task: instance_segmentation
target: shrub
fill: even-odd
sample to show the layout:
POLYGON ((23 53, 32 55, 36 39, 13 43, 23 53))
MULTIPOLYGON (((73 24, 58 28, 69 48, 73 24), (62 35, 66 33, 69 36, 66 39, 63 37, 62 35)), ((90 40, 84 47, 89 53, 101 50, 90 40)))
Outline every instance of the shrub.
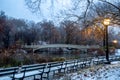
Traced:
POLYGON ((65 58, 63 57, 57 57, 52 59, 54 60, 52 61, 65 61, 65 58))
POLYGON ((15 59, 8 57, 6 58, 0 62, 0 67, 11 67, 20 65, 21 63, 22 62, 18 61, 15 59))

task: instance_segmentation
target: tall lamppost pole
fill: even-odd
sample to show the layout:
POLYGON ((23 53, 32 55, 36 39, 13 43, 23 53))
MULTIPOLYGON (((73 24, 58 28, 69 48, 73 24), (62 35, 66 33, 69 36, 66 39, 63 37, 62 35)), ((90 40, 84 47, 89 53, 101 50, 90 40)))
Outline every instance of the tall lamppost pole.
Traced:
POLYGON ((110 19, 109 18, 105 18, 107 19, 104 19, 103 23, 105 27, 104 30, 105 28, 105 46, 106 58, 108 64, 109 62, 109 53, 108 40, 108 27, 110 23, 110 19))

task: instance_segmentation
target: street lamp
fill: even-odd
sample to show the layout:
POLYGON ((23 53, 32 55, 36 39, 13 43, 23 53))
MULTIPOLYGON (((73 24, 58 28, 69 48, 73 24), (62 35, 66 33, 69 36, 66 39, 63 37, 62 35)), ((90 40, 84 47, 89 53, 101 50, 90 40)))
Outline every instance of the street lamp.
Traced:
POLYGON ((119 42, 117 40, 113 40, 114 45, 115 44, 119 42))
POLYGON ((109 63, 109 54, 108 41, 108 27, 110 23, 110 19, 109 18, 105 18, 107 19, 104 19, 103 23, 105 27, 104 30, 105 28, 105 45, 106 57, 107 62, 109 63))
POLYGON ((113 40, 112 43, 113 41, 113 46, 116 48, 118 41, 119 40, 113 40))

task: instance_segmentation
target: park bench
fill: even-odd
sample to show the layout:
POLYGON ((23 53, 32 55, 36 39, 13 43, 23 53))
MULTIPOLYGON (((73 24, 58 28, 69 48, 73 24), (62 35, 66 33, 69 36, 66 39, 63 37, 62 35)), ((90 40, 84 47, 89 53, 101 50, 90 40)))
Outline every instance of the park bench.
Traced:
MULTIPOLYGON (((22 79, 32 76, 34 76, 34 80, 36 75, 40 75, 42 79, 42 75, 43 73, 47 73, 47 74, 51 72, 52 72, 56 73, 54 72, 58 70, 58 72, 61 68, 61 64, 58 62, 51 62, 53 63, 41 64, 29 65, 25 65, 21 67, 20 73, 18 73, 19 67, 16 67, 8 69, 1 69, 1 73, 2 71, 1 75, 5 75, 4 76, 8 74, 9 72, 9 75, 12 74, 14 75, 9 76, 14 80, 15 79, 22 79)), ((45 78, 50 78, 48 76, 45 78)))
MULTIPOLYGON (((17 67, 12 67, 10 68, 1 68, 0 71, 0 77, 9 75, 14 73, 14 69, 19 68, 17 67)), ((34 64, 30 65, 25 65, 21 67, 30 67, 28 68, 38 66, 41 64, 34 64)))
POLYGON ((112 56, 110 56, 109 59, 111 61, 117 60, 116 57, 112 56))
POLYGON ((61 69, 62 70, 65 72, 65 71, 69 71, 67 72, 72 71, 78 70, 79 67, 80 69, 82 64, 83 66, 83 62, 80 61, 82 60, 76 59, 74 60, 68 60, 64 62, 63 63, 61 69))
POLYGON ((36 76, 39 75, 40 77, 38 78, 42 80, 42 75, 44 71, 46 64, 39 64, 41 65, 33 66, 32 67, 30 66, 31 67, 25 66, 27 67, 24 66, 19 68, 15 68, 14 71, 13 75, 10 76, 12 79, 13 80, 17 79, 22 80, 25 78, 33 76, 34 78, 34 80, 36 80, 36 76), (20 72, 19 70, 20 68, 20 72))
POLYGON ((65 71, 67 71, 67 72, 72 70, 74 66, 74 60, 67 60, 69 61, 65 61, 64 65, 63 63, 63 69, 64 67, 65 71))
POLYGON ((106 58, 102 56, 103 57, 99 57, 99 62, 100 60, 103 64, 106 60, 106 58))
POLYGON ((90 67, 91 66, 91 62, 92 58, 87 58, 85 59, 86 65, 85 67, 90 67))
POLYGON ((87 67, 90 66, 91 62, 91 60, 83 58, 79 60, 78 63, 78 67, 81 68, 87 67))
POLYGON ((94 59, 94 65, 103 64, 106 60, 106 58, 102 56, 99 57, 95 58, 94 59))
POLYGON ((117 60, 120 60, 120 56, 115 56, 117 60))
POLYGON ((55 74, 60 72, 62 64, 62 62, 50 62, 52 63, 47 63, 47 64, 43 73, 44 74, 46 75, 42 77, 45 78, 47 78, 49 80, 50 77, 49 76, 52 71, 53 75, 53 78, 55 74))
POLYGON ((112 56, 112 57, 114 61, 119 60, 120 60, 120 56, 112 56))
POLYGON ((12 74, 13 72, 14 74, 14 69, 17 67, 12 67, 10 68, 1 68, 0 71, 0 77, 12 74))
POLYGON ((75 67, 76 67, 78 71, 78 68, 81 68, 82 64, 84 63, 80 61, 82 60, 78 59, 77 59, 75 63, 75 67))
MULTIPOLYGON (((33 77, 34 79, 35 80, 37 78, 41 79, 42 80, 42 78, 45 78, 49 80, 50 78, 49 74, 50 76, 52 72, 53 76, 58 73, 64 72, 64 74, 67 70, 67 72, 72 71, 74 71, 82 68, 91 66, 92 61, 93 59, 93 64, 96 64, 94 65, 104 63, 106 60, 107 59, 103 56, 101 56, 97 58, 96 59, 90 58, 77 59, 73 60, 67 60, 63 62, 52 62, 40 64, 27 65, 23 65, 21 68, 20 73, 18 72, 19 68, 20 67, 14 67, 10 68, 0 69, 0 77, 8 75, 14 80, 15 79, 21 79, 21 80, 28 77, 33 77), (39 77, 36 77, 37 76, 39 77)), ((110 60, 116 60, 120 59, 120 57, 118 56, 110 56, 110 60)))
POLYGON ((66 61, 66 68, 69 73, 69 71, 73 71, 77 70, 78 66, 78 60, 76 59, 74 60, 72 60, 66 61))
POLYGON ((76 68, 78 65, 78 60, 77 59, 75 60, 67 60, 63 62, 61 62, 61 68, 59 70, 60 74, 61 72, 65 73, 66 71, 70 71, 70 68, 72 70, 76 69, 76 68))
MULTIPOLYGON (((91 60, 91 63, 95 64, 94 65, 97 65, 101 63, 102 61, 103 60, 97 57, 95 57, 91 60), (100 63, 100 61, 101 61, 101 62, 100 63)), ((91 65, 91 66, 92 66, 92 65, 91 65)))

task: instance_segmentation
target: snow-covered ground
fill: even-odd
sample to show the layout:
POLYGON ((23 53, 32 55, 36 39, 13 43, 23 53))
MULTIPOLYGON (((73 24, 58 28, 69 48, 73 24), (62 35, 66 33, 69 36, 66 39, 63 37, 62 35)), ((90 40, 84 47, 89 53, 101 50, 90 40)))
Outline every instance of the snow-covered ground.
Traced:
POLYGON ((56 80, 120 80, 120 62, 112 62, 112 64, 105 65, 93 66, 89 68, 80 70, 80 71, 74 73, 68 74, 68 73, 59 79, 56 80))
POLYGON ((120 49, 116 49, 115 51, 115 55, 118 56, 120 56, 120 49))
MULTIPOLYGON (((110 64, 104 64, 98 65, 94 65, 89 68, 84 69, 86 68, 84 68, 76 72, 72 73, 67 73, 66 71, 66 74, 58 79, 58 76, 57 79, 49 79, 52 80, 120 80, 120 61, 115 61, 110 64)), ((8 77, 0 77, 0 80, 13 80, 8 77)), ((33 80, 33 77, 28 77, 30 78, 26 78, 25 80, 33 80)))

